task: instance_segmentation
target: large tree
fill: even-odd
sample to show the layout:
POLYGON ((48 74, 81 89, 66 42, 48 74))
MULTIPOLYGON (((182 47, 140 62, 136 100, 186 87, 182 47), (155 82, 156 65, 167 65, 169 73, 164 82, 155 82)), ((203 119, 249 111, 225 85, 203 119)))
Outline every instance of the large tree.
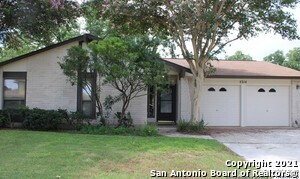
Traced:
POLYGON ((53 43, 57 40, 60 41, 61 35, 61 31, 62 27, 67 29, 68 31, 71 30, 75 22, 76 18, 80 16, 80 11, 79 6, 76 2, 69 0, 1 0, 0 3, 0 43, 13 46, 19 46, 20 37, 26 37, 46 45, 53 43), (60 6, 56 6, 58 2, 60 6))
POLYGON ((96 9, 97 5, 100 5, 96 2, 87 2, 82 5, 82 14, 85 20, 86 25, 85 26, 85 30, 92 34, 102 38, 112 35, 113 37, 113 30, 109 27, 111 27, 108 21, 102 20, 104 19, 99 20, 100 12, 96 9))
MULTIPOLYGON (((126 113, 132 99, 145 95, 146 88, 153 86, 157 87, 162 87, 167 84, 167 72, 162 61, 159 60, 159 56, 156 52, 157 45, 156 41, 148 37, 138 37, 126 37, 122 38, 118 37, 108 37, 103 40, 91 42, 89 45, 89 50, 83 49, 79 47, 74 47, 69 50, 68 54, 60 65, 64 73, 72 84, 78 84, 81 86, 86 86, 87 81, 84 75, 88 72, 92 72, 102 79, 102 82, 95 91, 94 96, 96 100, 98 109, 102 118, 103 118, 103 112, 102 105, 100 101, 100 91, 102 85, 111 85, 119 94, 110 98, 112 103, 121 101, 122 106, 119 117, 119 125, 126 124, 126 113)), ((89 91, 88 94, 92 94, 89 91)))
POLYGON ((235 61, 233 60, 247 61, 251 61, 252 59, 252 57, 250 55, 246 54, 245 54, 241 51, 236 51, 235 54, 234 54, 230 56, 226 56, 225 59, 228 60, 235 61))
POLYGON ((283 65, 300 71, 300 47, 296 47, 298 48, 293 48, 291 51, 290 49, 286 56, 287 58, 287 59, 283 64, 283 65))
POLYGON ((245 0, 129 0, 107 0, 103 1, 97 0, 93 0, 103 2, 99 8, 102 13, 102 17, 110 20, 116 28, 123 28, 125 32, 133 33, 142 32, 150 32, 154 34, 163 32, 180 47, 182 56, 186 59, 191 69, 193 76, 193 90, 192 111, 191 122, 200 120, 199 113, 202 86, 204 81, 206 64, 213 56, 221 51, 225 45, 239 39, 243 38, 247 39, 256 35, 261 32, 271 32, 279 34, 285 38, 294 39, 298 38, 296 21, 286 9, 295 7, 299 0, 255 0, 251 1, 245 0))
POLYGON ((282 65, 285 60, 285 57, 283 51, 279 50, 275 51, 275 52, 268 55, 269 56, 264 57, 264 61, 267 61, 275 64, 282 65))
POLYGON ((300 71, 300 47, 291 49, 285 56, 283 53, 283 51, 279 50, 278 50, 271 54, 265 57, 264 56, 264 60, 272 63, 280 65, 294 69, 300 71))
POLYGON ((29 39, 23 38, 22 37, 22 41, 20 41, 18 45, 21 47, 19 48, 8 46, 4 46, 1 48, 0 49, 0 62, 3 61, 13 58, 17 56, 22 55, 31 51, 33 51, 40 47, 38 44, 34 43, 32 43, 29 39))

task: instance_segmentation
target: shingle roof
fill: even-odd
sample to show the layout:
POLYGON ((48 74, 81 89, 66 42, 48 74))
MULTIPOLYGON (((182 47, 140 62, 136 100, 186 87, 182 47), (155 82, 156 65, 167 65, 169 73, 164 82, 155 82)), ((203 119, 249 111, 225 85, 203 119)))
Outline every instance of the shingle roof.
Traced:
MULTIPOLYGON (((295 70, 285 67, 267 62, 263 61, 236 61, 218 60, 214 60, 210 62, 216 69, 215 73, 212 74, 207 77, 214 78, 276 78, 280 79, 285 78, 289 79, 294 78, 300 78, 300 71, 295 70)), ((181 67, 185 69, 190 69, 190 68, 187 62, 183 59, 173 59, 167 58, 162 60, 166 61, 168 63, 172 63, 181 67)))

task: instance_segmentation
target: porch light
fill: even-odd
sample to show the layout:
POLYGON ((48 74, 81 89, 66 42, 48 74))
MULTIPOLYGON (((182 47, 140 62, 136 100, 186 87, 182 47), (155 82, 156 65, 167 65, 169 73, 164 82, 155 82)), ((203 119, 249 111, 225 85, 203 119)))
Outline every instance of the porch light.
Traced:
POLYGON ((297 91, 299 88, 300 90, 300 85, 298 83, 296 86, 297 91))

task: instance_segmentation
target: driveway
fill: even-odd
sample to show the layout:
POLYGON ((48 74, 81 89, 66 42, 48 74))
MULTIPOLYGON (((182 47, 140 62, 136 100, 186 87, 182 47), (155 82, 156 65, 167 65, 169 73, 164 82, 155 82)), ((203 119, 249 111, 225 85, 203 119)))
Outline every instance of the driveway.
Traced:
POLYGON ((246 128, 240 128, 236 129, 210 129, 211 136, 217 140, 225 145, 233 151, 239 155, 244 157, 246 160, 250 161, 254 160, 259 161, 265 160, 266 161, 273 161, 278 160, 282 161, 291 160, 295 160, 300 161, 300 129, 289 128, 287 129, 274 129, 266 128, 268 129, 258 128, 254 129, 246 128))

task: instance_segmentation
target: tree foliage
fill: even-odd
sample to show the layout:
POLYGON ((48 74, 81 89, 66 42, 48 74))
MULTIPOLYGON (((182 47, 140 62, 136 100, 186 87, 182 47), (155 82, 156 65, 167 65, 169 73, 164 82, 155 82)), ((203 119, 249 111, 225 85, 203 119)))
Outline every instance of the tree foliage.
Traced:
POLYGON ((285 57, 283 51, 279 50, 278 50, 273 53, 265 57, 264 56, 264 61, 267 61, 275 64, 282 65, 285 60, 285 57))
POLYGON ((265 57, 264 60, 272 63, 288 67, 293 69, 298 70, 300 71, 300 47, 296 47, 291 50, 285 55, 284 56, 283 51, 278 50, 275 52, 265 57))
POLYGON ((104 18, 108 19, 113 23, 115 28, 121 28, 125 32, 130 33, 145 32, 155 34, 163 32, 180 47, 182 56, 187 60, 191 69, 193 76, 193 94, 192 115, 191 120, 196 121, 200 120, 199 113, 201 94, 199 94, 203 85, 205 74, 205 68, 206 64, 213 56, 221 51, 225 45, 241 38, 249 38, 255 36, 260 32, 272 32, 282 35, 283 38, 294 39, 298 38, 296 21, 286 9, 294 7, 300 1, 296 0, 260 0, 250 1, 242 0, 238 1, 234 0, 210 0, 206 1, 198 0, 187 1, 177 0, 103 0, 101 5, 97 8, 101 11, 104 18))
POLYGON ((290 61, 294 61, 300 63, 300 47, 295 47, 297 48, 294 48, 287 53, 287 60, 290 61))
POLYGON ((101 76, 104 78, 103 82, 112 86, 120 92, 117 98, 121 100, 122 104, 122 109, 119 118, 120 122, 125 119, 125 115, 131 100, 146 94, 145 92, 149 86, 154 86, 158 87, 166 83, 166 71, 162 62, 158 61, 159 56, 156 53, 156 46, 148 37, 136 38, 137 37, 123 39, 116 37, 110 37, 103 40, 104 41, 92 42, 89 46, 92 51, 92 57, 95 64, 95 69, 99 72, 101 72, 101 76))
MULTIPOLYGON (((120 125, 126 117, 126 112, 132 99, 145 95, 145 92, 149 86, 161 87, 167 83, 167 74, 163 62, 158 60, 159 56, 156 52, 157 44, 147 37, 128 37, 124 38, 114 37, 108 37, 103 40, 91 42, 89 45, 89 51, 78 47, 74 47, 69 50, 68 56, 64 57, 63 62, 59 64, 63 70, 64 74, 68 76, 69 81, 73 84, 83 83, 85 78, 80 77, 80 75, 85 74, 87 71, 97 73, 103 82, 101 85, 110 85, 116 89, 119 93, 118 95, 111 98, 113 102, 122 101, 122 107, 119 121, 120 125), (77 80, 82 78, 82 81, 77 80)), ((97 89, 98 97, 99 98, 100 89, 97 89)))
POLYGON ((2 48, 0 48, 0 62, 3 61, 25 54, 31 51, 33 51, 39 48, 41 46, 37 45, 39 44, 33 43, 28 39, 24 38, 19 43, 20 48, 14 48, 9 46, 5 46, 2 48))
POLYGON ((58 62, 63 72, 67 77, 69 82, 73 85, 77 85, 83 87, 87 87, 85 88, 81 88, 88 94, 91 99, 95 98, 96 106, 98 111, 98 115, 100 118, 102 123, 105 124, 105 123, 103 112, 103 108, 100 99, 100 93, 101 91, 100 86, 96 86, 96 89, 92 89, 92 85, 90 85, 89 74, 95 75, 94 76, 94 77, 98 74, 99 76, 99 73, 95 70, 94 65, 94 64, 91 60, 89 55, 89 51, 86 49, 84 49, 80 46, 74 46, 68 50, 67 54, 64 58, 63 56, 62 62, 58 62), (94 91, 93 93, 91 92, 94 91))
POLYGON ((60 29, 63 27, 67 29, 67 30, 71 30, 75 22, 76 18, 80 16, 80 11, 79 7, 76 2, 68 0, 61 1, 60 6, 56 8, 53 7, 52 1, 48 0, 0 0, 0 42, 13 46, 17 46, 20 40, 19 36, 24 36, 27 38, 32 39, 45 45, 50 44, 55 42, 53 39, 59 38, 60 29))
POLYGON ((245 54, 241 51, 236 51, 234 55, 228 56, 225 57, 226 60, 228 60, 235 61, 233 60, 242 61, 252 61, 252 57, 250 55, 246 54, 245 54))
POLYGON ((113 31, 108 21, 101 19, 98 18, 101 16, 99 11, 96 8, 96 7, 100 3, 92 1, 90 2, 86 2, 86 3, 82 5, 82 14, 85 20, 86 24, 85 30, 92 34, 103 38, 109 36, 109 35, 113 35, 113 31))
POLYGON ((85 75, 88 71, 92 73, 94 72, 93 69, 92 64, 88 55, 89 54, 87 50, 82 48, 81 46, 75 46, 69 49, 68 50, 67 55, 63 58, 63 62, 61 63, 59 62, 60 67, 63 69, 64 74, 68 77, 68 81, 73 85, 78 84, 82 87, 84 85, 85 81, 81 81, 82 76, 79 75, 85 75))
POLYGON ((286 55, 286 61, 284 61, 283 65, 293 69, 299 70, 300 72, 300 47, 296 47, 298 48, 295 48, 291 50, 289 50, 289 51, 286 55))

